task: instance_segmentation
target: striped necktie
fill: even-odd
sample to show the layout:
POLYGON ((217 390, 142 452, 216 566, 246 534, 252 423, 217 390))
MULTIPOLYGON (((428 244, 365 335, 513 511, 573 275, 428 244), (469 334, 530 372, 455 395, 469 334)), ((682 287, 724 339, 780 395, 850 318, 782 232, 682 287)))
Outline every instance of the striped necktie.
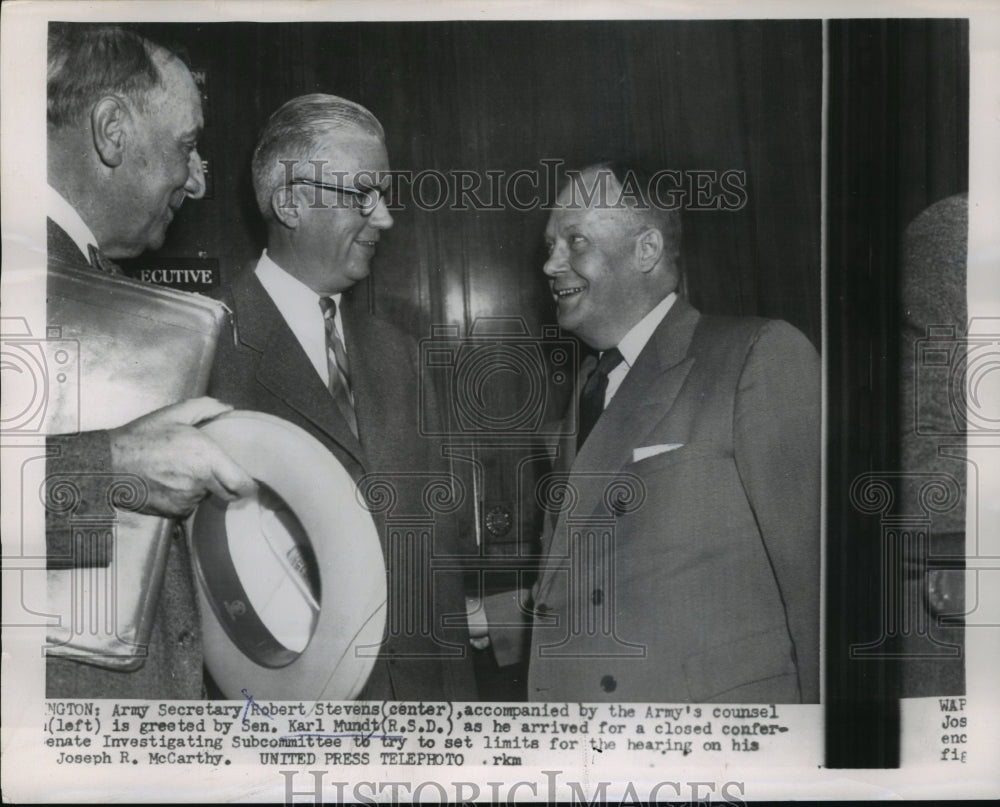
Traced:
POLYGON ((319 302, 323 315, 326 334, 327 360, 329 375, 329 390, 339 410, 356 438, 359 434, 349 374, 349 366, 345 349, 336 329, 335 320, 337 308, 335 300, 330 297, 322 297, 319 302))

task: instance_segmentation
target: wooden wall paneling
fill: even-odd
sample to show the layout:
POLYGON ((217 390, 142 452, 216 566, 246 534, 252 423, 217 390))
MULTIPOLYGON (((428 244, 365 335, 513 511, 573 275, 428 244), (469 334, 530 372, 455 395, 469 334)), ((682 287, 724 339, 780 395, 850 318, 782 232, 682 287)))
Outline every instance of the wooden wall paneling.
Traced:
POLYGON ((821 336, 820 289, 820 192, 821 108, 821 25, 819 21, 783 21, 779 23, 755 23, 754 51, 741 57, 743 69, 738 95, 750 101, 744 108, 744 127, 752 180, 750 188, 753 217, 750 247, 743 273, 756 290, 754 306, 738 312, 787 320, 804 332, 819 349, 821 336), (797 81, 787 81, 787 75, 798 75, 797 81))
POLYGON ((968 24, 966 20, 945 20, 911 19, 899 21, 894 33, 899 42, 900 130, 900 168, 901 218, 907 223, 929 205, 967 187, 968 167, 968 24))
POLYGON ((759 258, 758 218, 761 206, 765 204, 762 171, 758 166, 754 149, 759 147, 760 133, 751 126, 761 113, 762 94, 756 89, 760 82, 761 56, 760 31, 754 23, 695 27, 696 39, 689 43, 685 72, 691 77, 685 86, 690 88, 682 102, 682 110, 697 109, 701 132, 692 133, 696 139, 689 141, 687 169, 721 172, 731 169, 745 171, 747 203, 741 210, 727 211, 699 208, 700 200, 688 196, 686 221, 694 244, 687 254, 698 265, 691 267, 689 291, 707 313, 747 315, 759 311, 760 289, 752 270, 759 258))
MULTIPOLYGON (((499 337, 491 348, 483 344, 482 351, 495 350, 496 360, 485 376, 482 388, 474 392, 483 396, 485 414, 501 420, 518 413, 545 379, 530 371, 531 361, 518 365, 517 358, 532 355, 531 339, 538 336, 545 287, 539 280, 541 266, 531 259, 535 252, 534 240, 542 234, 524 235, 525 213, 503 205, 501 209, 466 209, 450 211, 461 235, 464 257, 462 274, 465 308, 465 332, 477 340, 492 334, 499 337)), ((490 171, 507 178, 517 170, 537 167, 536 120, 530 113, 539 98, 529 80, 537 65, 537 52, 522 26, 501 23, 481 25, 457 23, 450 26, 457 81, 453 89, 459 112, 459 146, 441 170, 450 175, 455 171, 476 171, 484 183, 476 196, 492 206, 494 194, 489 185, 490 171)), ((540 528, 540 514, 518 496, 526 458, 532 454, 532 434, 518 434, 501 426, 493 432, 473 439, 475 458, 482 464, 479 535, 485 555, 531 553, 540 528)), ((517 583, 510 575, 488 574, 474 583, 488 590, 517 583)))

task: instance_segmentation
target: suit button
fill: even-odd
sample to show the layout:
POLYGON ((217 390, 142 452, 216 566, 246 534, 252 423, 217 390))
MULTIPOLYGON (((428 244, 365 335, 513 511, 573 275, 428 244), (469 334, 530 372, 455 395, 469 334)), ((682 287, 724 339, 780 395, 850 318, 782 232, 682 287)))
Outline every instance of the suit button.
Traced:
POLYGON ((591 601, 593 605, 598 606, 602 604, 603 600, 603 593, 602 589, 598 588, 593 591, 591 597, 591 601))
POLYGON ((189 646, 192 642, 192 635, 189 631, 185 630, 179 633, 178 638, 178 643, 182 646, 189 646))
POLYGON ((612 675, 606 675, 601 678, 600 685, 605 692, 610 693, 614 691, 617 687, 617 681, 612 675))

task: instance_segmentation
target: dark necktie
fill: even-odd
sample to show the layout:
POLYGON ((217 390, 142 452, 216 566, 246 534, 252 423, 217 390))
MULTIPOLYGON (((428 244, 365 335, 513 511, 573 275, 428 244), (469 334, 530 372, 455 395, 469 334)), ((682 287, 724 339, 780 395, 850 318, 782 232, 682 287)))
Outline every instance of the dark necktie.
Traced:
POLYGON ((596 366, 586 381, 580 397, 579 416, 579 427, 577 443, 578 450, 581 448, 604 409, 604 401, 608 385, 608 374, 624 360, 622 355, 617 348, 611 348, 601 354, 596 366))
POLYGON ((117 275, 122 274, 121 267, 107 257, 93 244, 89 244, 88 248, 90 263, 93 268, 111 275, 117 275))
POLYGON ((333 298, 325 297, 318 300, 323 313, 326 334, 327 360, 329 375, 329 390, 339 410, 344 417, 355 437, 359 434, 353 402, 353 395, 350 384, 349 367, 346 352, 335 327, 336 303, 333 298))

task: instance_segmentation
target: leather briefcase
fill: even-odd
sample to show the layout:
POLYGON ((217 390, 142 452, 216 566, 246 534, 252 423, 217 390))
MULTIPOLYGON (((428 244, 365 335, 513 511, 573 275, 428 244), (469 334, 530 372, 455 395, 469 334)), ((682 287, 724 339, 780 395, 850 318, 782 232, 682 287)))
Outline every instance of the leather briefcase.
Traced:
MULTIPOLYGON (((161 407, 205 394, 215 349, 226 314, 226 307, 206 297, 142 283, 123 277, 75 268, 49 267, 47 292, 50 341, 56 337, 61 348, 77 351, 78 384, 50 384, 44 431, 48 434, 66 434, 117 427, 161 407)), ((47 654, 120 670, 136 669, 144 662, 157 601, 162 587, 171 533, 175 526, 172 520, 109 507, 104 513, 70 516, 70 528, 91 537, 109 536, 113 551, 110 566, 50 570, 47 575, 49 609, 59 620, 47 629, 47 654)))

